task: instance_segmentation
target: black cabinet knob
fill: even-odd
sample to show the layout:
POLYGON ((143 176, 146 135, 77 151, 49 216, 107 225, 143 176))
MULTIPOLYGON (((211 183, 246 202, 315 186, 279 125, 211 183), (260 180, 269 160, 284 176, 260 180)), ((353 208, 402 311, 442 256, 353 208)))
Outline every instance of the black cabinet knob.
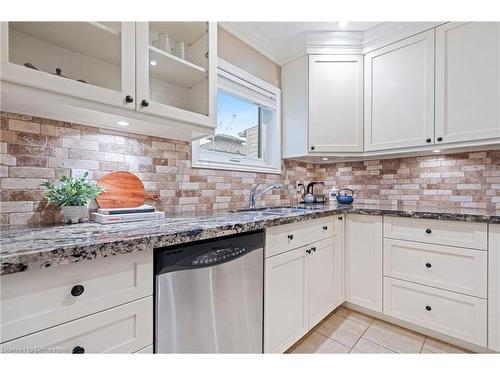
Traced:
POLYGON ((342 221, 343 219, 342 215, 341 217, 340 215, 338 218, 339 221, 342 221))
POLYGON ((323 230, 328 230, 328 226, 323 226, 323 230))
POLYGON ((294 237, 293 234, 289 234, 291 235, 288 235, 288 239, 291 240, 293 240, 294 237))
POLYGON ((141 106, 145 107, 149 106, 149 101, 145 99, 144 98, 141 102, 141 106))
POLYGON ((312 251, 315 252, 316 251, 316 247, 312 247, 312 251))
POLYGON ((125 100, 127 103, 131 103, 135 100, 134 99, 131 95, 127 95, 125 98, 125 100))
POLYGON ((315 146, 311 146, 311 150, 314 150, 315 148, 315 146))
POLYGON ((432 232, 432 230, 430 229, 426 229, 426 231, 424 231, 428 234, 431 234, 432 232))
POLYGON ((437 141, 440 142, 444 139, 441 137, 437 137, 437 141))
POLYGON ((431 143, 432 139, 431 141, 431 138, 427 138, 426 141, 427 143, 431 143))
POLYGON ((311 249, 307 249, 309 250, 306 250, 306 253, 311 254, 311 249))
POLYGON ((432 266, 432 264, 431 263, 427 263, 424 265, 428 268, 431 268, 432 266))
POLYGON ((84 291, 84 287, 81 285, 76 285, 72 287, 71 291, 71 295, 76 297, 82 295, 84 291))
POLYGON ((80 346, 77 346, 73 348, 72 353, 73 354, 83 354, 85 353, 85 349, 84 348, 80 346))
POLYGON ((428 311, 431 311, 432 310, 431 306, 428 305, 424 308, 428 311))

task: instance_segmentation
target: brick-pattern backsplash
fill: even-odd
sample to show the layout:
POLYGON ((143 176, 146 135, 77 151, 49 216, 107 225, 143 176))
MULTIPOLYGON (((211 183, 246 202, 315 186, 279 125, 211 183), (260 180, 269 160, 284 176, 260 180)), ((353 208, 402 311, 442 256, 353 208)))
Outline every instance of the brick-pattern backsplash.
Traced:
POLYGON ((328 165, 319 165, 315 167, 314 174, 316 179, 324 181, 327 190, 333 186, 354 189, 356 202, 370 204, 381 204, 420 207, 465 208, 500 209, 500 151, 496 151, 476 152, 393 159, 339 163, 328 165))
POLYGON ((284 161, 282 175, 191 168, 191 143, 109 130, 88 126, 2 112, 1 119, 0 223, 5 224, 51 224, 60 220, 60 213, 44 201, 40 183, 47 179, 57 179, 63 175, 70 175, 72 169, 89 169, 91 179, 96 182, 103 174, 116 170, 129 171, 137 175, 143 182, 147 191, 159 193, 159 202, 146 202, 156 205, 157 209, 169 212, 177 212, 216 209, 239 209, 247 206, 250 188, 256 183, 264 184, 280 183, 286 185, 283 189, 265 194, 259 204, 296 204, 298 197, 295 191, 296 181, 312 181, 314 166, 302 162, 284 161))
POLYGON ((59 212, 44 201, 40 183, 47 179, 56 179, 63 175, 70 175, 71 169, 85 169, 90 171, 91 179, 96 181, 105 173, 115 170, 125 170, 136 174, 144 183, 146 190, 160 194, 160 200, 154 204, 160 210, 171 212, 217 209, 235 209, 247 206, 249 190, 255 183, 267 184, 280 183, 285 185, 284 189, 264 195, 260 204, 295 204, 299 201, 295 189, 296 181, 325 180, 325 191, 333 186, 353 188, 356 202, 414 206, 463 207, 500 209, 500 151, 492 151, 395 159, 316 165, 293 161, 284 161, 282 175, 191 168, 191 145, 187 142, 101 129, 95 127, 3 112, 1 117, 0 152, 0 224, 51 224, 60 220, 59 212))

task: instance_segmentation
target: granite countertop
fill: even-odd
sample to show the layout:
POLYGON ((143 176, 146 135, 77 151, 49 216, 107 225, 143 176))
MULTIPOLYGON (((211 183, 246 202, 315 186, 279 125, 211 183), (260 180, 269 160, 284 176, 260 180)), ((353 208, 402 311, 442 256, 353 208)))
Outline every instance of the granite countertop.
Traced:
POLYGON ((293 213, 285 215, 263 215, 251 212, 235 212, 219 211, 178 215, 173 215, 161 220, 103 225, 91 222, 73 225, 62 225, 42 227, 16 226, 8 226, 0 228, 0 275, 38 269, 102 257, 151 249, 261 229, 269 227, 342 213, 407 217, 500 224, 500 211, 493 211, 464 209, 446 210, 433 208, 415 210, 392 206, 364 205, 327 205, 302 213, 293 213))

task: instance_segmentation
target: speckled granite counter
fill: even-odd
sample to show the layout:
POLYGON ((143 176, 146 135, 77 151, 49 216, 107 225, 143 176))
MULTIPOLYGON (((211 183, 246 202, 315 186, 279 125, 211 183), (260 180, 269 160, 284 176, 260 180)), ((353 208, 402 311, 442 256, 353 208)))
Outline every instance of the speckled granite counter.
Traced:
POLYGON ((102 257, 144 250, 233 234, 342 213, 394 216, 500 224, 500 211, 423 209, 414 210, 389 206, 364 205, 344 206, 331 205, 303 213, 294 213, 286 215, 264 215, 248 212, 217 212, 175 215, 162 220, 102 225, 93 222, 74 225, 63 225, 47 227, 0 227, 0 257, 1 267, 0 274, 7 274, 71 263, 102 257))

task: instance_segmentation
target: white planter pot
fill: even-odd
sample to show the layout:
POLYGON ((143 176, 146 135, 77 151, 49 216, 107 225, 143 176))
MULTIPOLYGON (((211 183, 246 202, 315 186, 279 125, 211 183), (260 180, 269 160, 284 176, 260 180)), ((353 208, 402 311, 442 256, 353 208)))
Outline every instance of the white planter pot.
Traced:
POLYGON ((63 219, 65 223, 69 223, 74 224, 81 222, 82 220, 86 215, 87 211, 87 207, 85 206, 62 206, 61 209, 62 209, 63 219))

